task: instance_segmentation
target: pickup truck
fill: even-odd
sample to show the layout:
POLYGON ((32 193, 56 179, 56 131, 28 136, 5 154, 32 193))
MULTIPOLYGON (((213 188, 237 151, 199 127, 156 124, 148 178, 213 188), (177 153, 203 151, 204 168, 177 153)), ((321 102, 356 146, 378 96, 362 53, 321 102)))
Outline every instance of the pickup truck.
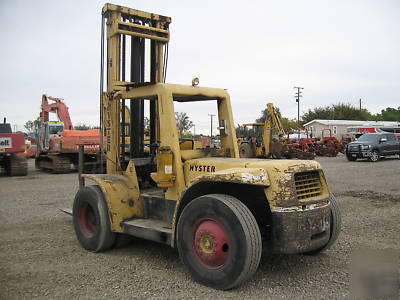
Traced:
POLYGON ((357 140, 350 143, 346 146, 346 152, 345 150, 346 158, 350 161, 355 161, 359 158, 366 158, 373 162, 377 161, 382 157, 392 155, 399 155, 400 159, 400 141, 395 133, 367 133, 358 138, 357 140))

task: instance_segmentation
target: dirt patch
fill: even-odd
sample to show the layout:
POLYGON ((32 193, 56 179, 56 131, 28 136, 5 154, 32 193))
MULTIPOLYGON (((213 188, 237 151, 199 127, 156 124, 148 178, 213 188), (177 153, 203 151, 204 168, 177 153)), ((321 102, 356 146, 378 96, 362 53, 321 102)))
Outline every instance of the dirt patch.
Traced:
POLYGON ((386 204, 391 205, 386 202, 399 203, 400 203, 400 195, 394 195, 386 193, 371 191, 344 191, 346 192, 337 193, 334 195, 341 197, 341 196, 345 196, 363 199, 366 199, 374 203, 379 204, 385 205, 386 204))
POLYGON ((81 298, 104 299, 115 298, 130 299, 134 298, 145 299, 225 299, 230 298, 261 299, 350 299, 349 267, 354 249, 365 248, 380 249, 389 248, 400 251, 400 241, 398 232, 400 216, 400 187, 398 183, 400 176, 400 160, 386 160, 375 163, 350 163, 342 155, 334 158, 317 158, 323 167, 330 187, 340 204, 343 222, 341 234, 336 245, 320 255, 263 255, 258 271, 249 281, 234 290, 222 292, 199 285, 192 280, 180 261, 176 250, 164 245, 138 239, 126 247, 98 254, 87 252, 78 245, 73 228, 71 217, 60 212, 59 208, 72 207, 72 202, 78 187, 77 174, 50 174, 36 172, 31 159, 29 163, 29 180, 6 177, 0 177, 0 299, 39 298, 43 299, 66 298, 81 298))

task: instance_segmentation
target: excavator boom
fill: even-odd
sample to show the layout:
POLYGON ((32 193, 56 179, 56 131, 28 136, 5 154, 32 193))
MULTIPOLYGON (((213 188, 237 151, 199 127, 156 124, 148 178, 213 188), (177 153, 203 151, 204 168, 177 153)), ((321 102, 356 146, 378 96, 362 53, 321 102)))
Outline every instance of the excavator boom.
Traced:
POLYGON ((42 95, 42 104, 41 108, 40 119, 42 123, 50 121, 49 120, 49 113, 56 113, 59 120, 60 121, 64 123, 64 129, 67 130, 74 130, 71 119, 70 117, 68 108, 65 103, 64 103, 62 98, 58 98, 49 96, 45 95, 42 95), (54 103, 49 103, 48 99, 54 101, 54 103))
POLYGON ((271 121, 274 128, 275 129, 276 129, 279 135, 284 135, 286 134, 280 118, 278 113, 276 109, 273 104, 274 103, 267 103, 268 117, 269 120, 271 121))

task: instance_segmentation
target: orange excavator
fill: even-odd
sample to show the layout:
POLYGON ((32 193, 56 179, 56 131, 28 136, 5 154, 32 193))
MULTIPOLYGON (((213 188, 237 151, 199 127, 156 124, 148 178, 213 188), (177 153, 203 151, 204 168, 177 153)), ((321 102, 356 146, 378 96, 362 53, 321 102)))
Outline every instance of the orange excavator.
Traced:
POLYGON ((42 95, 42 100, 40 118, 40 125, 37 144, 37 149, 35 163, 37 168, 43 170, 50 171, 54 173, 66 173, 74 169, 70 166, 78 166, 79 145, 83 145, 84 149, 84 166, 87 172, 98 172, 100 147, 99 148, 100 134, 100 130, 96 129, 86 130, 74 130, 69 113, 68 108, 62 98, 57 98, 45 95, 42 95), (49 121, 49 113, 56 113, 59 121, 49 121), (53 103, 48 103, 50 99, 53 103))

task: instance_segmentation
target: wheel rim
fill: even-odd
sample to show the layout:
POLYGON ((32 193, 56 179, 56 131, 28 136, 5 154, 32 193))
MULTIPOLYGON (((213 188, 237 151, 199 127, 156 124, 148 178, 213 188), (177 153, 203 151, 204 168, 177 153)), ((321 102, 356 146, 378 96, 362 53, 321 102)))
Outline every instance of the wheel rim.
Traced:
POLYGON ((79 208, 78 214, 79 218, 79 224, 85 237, 89 238, 94 236, 97 227, 96 220, 96 216, 92 206, 86 203, 83 203, 79 208))
POLYGON ((371 160, 375 162, 376 161, 377 161, 379 157, 377 153, 376 152, 372 152, 371 159, 371 160))
POLYGON ((210 269, 214 269, 223 266, 227 260, 229 256, 229 242, 227 234, 225 230, 220 223, 214 220, 208 219, 200 222, 194 232, 194 249, 200 262, 205 266, 210 269))
POLYGON ((247 152, 245 148, 246 147, 241 147, 240 150, 240 157, 246 157, 247 152))

